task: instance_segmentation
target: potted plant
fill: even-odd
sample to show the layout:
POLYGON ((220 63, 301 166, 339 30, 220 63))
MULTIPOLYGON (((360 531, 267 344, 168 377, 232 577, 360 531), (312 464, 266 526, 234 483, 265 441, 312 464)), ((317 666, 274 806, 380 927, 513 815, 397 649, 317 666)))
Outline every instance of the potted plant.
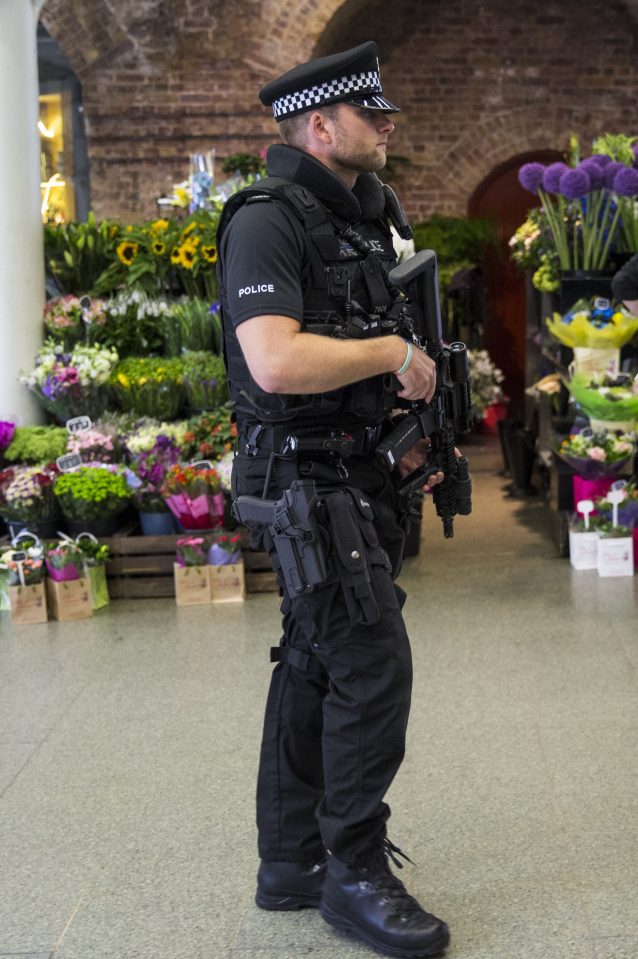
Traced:
POLYGON ((142 532, 146 535, 166 535, 172 533, 175 529, 173 516, 162 494, 162 489, 168 470, 179 462, 180 456, 180 447, 169 436, 159 434, 150 450, 139 453, 131 458, 131 465, 126 472, 127 482, 132 492, 133 502, 138 511, 142 532))
POLYGON ((167 505, 184 530, 210 530, 223 525, 224 501, 219 474, 212 467, 205 465, 195 465, 189 466, 175 465, 168 470, 162 489, 167 505))
POLYGON ((54 537, 61 523, 62 514, 54 494, 54 484, 57 476, 55 468, 18 467, 0 473, 0 512, 13 535, 22 528, 28 527, 41 537, 54 537))
POLYGON ((588 428, 555 441, 554 449, 557 455, 576 472, 572 478, 574 502, 577 503, 581 500, 594 500, 607 494, 615 477, 629 462, 635 451, 635 435, 607 430, 595 430, 588 428))
POLYGON ((71 581, 79 579, 82 574, 82 554, 77 545, 71 541, 63 541, 47 548, 45 555, 45 560, 49 577, 56 582, 71 581))
POLYGON ((181 383, 182 375, 182 365, 178 358, 129 357, 121 362, 114 370, 110 378, 110 383, 117 401, 121 409, 134 412, 139 415, 171 420, 177 416, 182 400, 183 392, 181 383))
POLYGON ((65 352, 61 345, 49 338, 36 356, 35 368, 29 373, 22 375, 20 379, 34 394, 46 410, 52 413, 61 424, 73 416, 86 414, 95 419, 107 408, 109 400, 107 385, 111 373, 119 359, 116 352, 110 349, 77 344, 71 353, 65 352))
POLYGON ((190 536, 181 538, 176 541, 176 559, 174 565, 175 588, 176 600, 177 605, 194 605, 211 603, 210 583, 207 564, 208 542, 204 536, 190 536))
POLYGON ((226 454, 232 452, 237 435, 236 425, 231 420, 231 405, 227 403, 214 410, 205 412, 189 420, 183 438, 185 457, 217 460, 226 454))
POLYGON ((73 533, 90 532, 97 536, 113 535, 117 530, 121 521, 120 516, 130 503, 131 495, 124 475, 114 466, 99 465, 95 466, 83 466, 59 476, 55 484, 54 493, 66 518, 69 531, 73 533))
POLYGON ((40 465, 54 463, 58 457, 66 454, 69 435, 65 428, 57 426, 51 426, 29 425, 16 427, 12 439, 5 452, 5 458, 7 462, 40 465))
POLYGON ((43 580, 44 564, 41 544, 35 538, 30 541, 25 539, 21 543, 14 540, 13 548, 4 552, 0 558, 0 572, 5 573, 12 622, 18 624, 46 623, 48 617, 45 588, 43 580))

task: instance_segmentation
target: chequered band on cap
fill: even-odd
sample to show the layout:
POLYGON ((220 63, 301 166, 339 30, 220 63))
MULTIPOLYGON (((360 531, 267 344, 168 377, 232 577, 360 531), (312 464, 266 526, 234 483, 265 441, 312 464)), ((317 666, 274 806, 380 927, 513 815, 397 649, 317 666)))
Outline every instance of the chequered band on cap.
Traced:
POLYGON ((373 70, 362 73, 345 76, 283 96, 272 103, 273 112, 275 119, 294 113, 300 112, 338 100, 346 99, 351 96, 361 95, 362 93, 371 94, 375 92, 382 93, 382 88, 379 73, 373 70))

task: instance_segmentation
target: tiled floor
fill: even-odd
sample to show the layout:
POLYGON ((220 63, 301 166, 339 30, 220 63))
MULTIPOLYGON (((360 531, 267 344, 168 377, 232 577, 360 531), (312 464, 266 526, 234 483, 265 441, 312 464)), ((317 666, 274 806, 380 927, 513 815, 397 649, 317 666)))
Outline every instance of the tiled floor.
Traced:
MULTIPOLYGON (((475 512, 457 520, 455 540, 446 542, 428 503, 421 554, 407 563, 401 580, 410 595, 405 615, 413 642, 416 676, 408 755, 391 792, 391 836, 417 863, 401 876, 431 910, 447 919, 452 931, 451 959, 635 959, 638 955, 638 634, 636 600, 638 579, 600 579, 595 572, 574 572, 553 546, 541 503, 504 498, 495 443, 474 438, 469 443, 475 483, 475 512)), ((317 913, 270 914, 253 905, 256 862, 253 796, 261 717, 269 674, 268 647, 279 638, 277 600, 272 595, 253 596, 241 607, 177 609, 171 601, 117 602, 88 622, 12 629, 5 613, 0 618, 0 954, 40 959, 349 959, 373 955, 366 947, 327 928, 317 913)))

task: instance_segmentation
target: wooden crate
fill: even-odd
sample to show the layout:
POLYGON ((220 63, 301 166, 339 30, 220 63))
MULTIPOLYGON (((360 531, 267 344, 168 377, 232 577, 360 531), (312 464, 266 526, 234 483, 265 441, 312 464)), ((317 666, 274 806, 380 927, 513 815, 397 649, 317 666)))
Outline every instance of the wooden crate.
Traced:
MULTIPOLYGON (((111 558, 106 565, 108 587, 111 598, 138 598, 171 597, 175 595, 173 564, 175 560, 176 540, 185 534, 157 536, 128 535, 124 533, 100 540, 110 547, 111 558)), ((263 551, 250 550, 248 534, 242 530, 242 549, 246 575, 246 589, 248 593, 277 591, 277 583, 267 554, 263 551)))

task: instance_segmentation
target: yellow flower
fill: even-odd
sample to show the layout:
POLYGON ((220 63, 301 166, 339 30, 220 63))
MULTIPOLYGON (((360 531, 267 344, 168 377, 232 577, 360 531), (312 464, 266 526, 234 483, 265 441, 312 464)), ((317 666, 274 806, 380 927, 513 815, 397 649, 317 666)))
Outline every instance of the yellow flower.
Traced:
POLYGON ((158 219, 151 224, 151 230, 156 233, 161 232, 167 230, 169 226, 169 222, 164 219, 158 219))
POLYGON ((137 384, 139 386, 143 386, 147 381, 148 383, 148 377, 144 376, 140 376, 138 379, 137 384))
POLYGON ((202 245, 201 252, 203 259, 210 263, 216 263, 217 259, 217 250, 215 245, 202 245))
POLYGON ((127 225, 126 230, 126 232, 132 232, 134 228, 133 225, 127 225))
POLYGON ((180 261, 182 266, 186 269, 191 270, 194 266, 196 258, 196 250, 194 246, 189 244, 183 244, 181 248, 181 257, 180 261))
POLYGON ((189 234, 198 227, 195 221, 192 221, 188 226, 184 228, 181 235, 182 239, 189 235, 189 234))
POLYGON ((126 388, 130 387, 130 382, 128 377, 122 373, 118 373, 117 378, 119 383, 126 388))
POLYGON ((175 247, 172 251, 170 257, 171 263, 178 265, 181 263, 181 247, 175 247))
POLYGON ((137 243, 129 241, 124 241, 118 245, 116 249, 116 253, 120 261, 125 265, 130 266, 134 260, 137 254, 139 246, 137 243))
POLYGON ((189 206, 190 198, 188 191, 185 187, 175 187, 174 193, 179 205, 184 208, 189 206))
POLYGON ((151 245, 151 249, 154 255, 159 256, 165 253, 166 247, 164 243, 159 240, 154 240, 151 245))

